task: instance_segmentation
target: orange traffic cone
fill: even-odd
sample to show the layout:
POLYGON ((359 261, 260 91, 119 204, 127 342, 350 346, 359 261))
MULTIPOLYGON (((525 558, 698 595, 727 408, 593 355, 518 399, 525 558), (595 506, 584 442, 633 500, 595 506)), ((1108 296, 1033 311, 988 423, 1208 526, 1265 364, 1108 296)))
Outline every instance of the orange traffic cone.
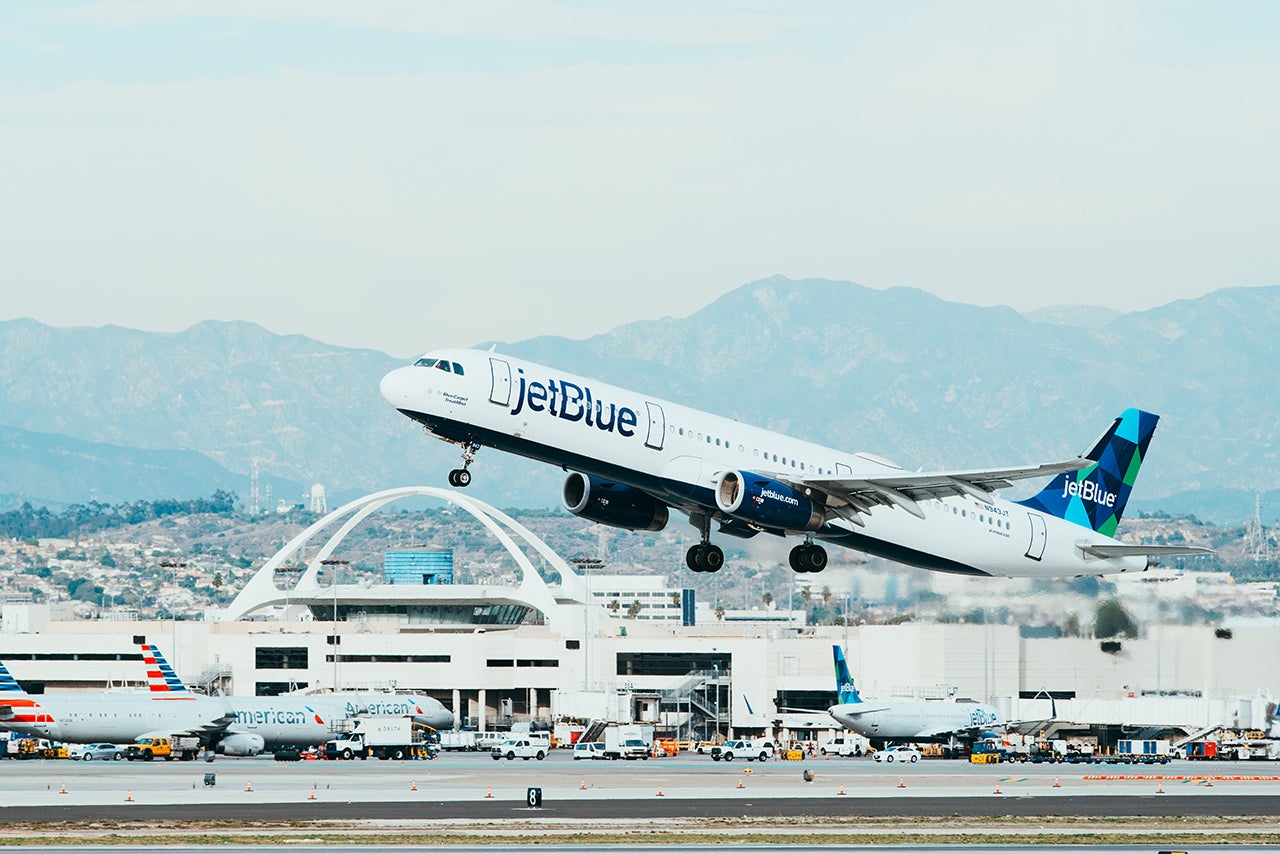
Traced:
POLYGON ((738 789, 742 789, 745 788, 743 781, 741 777, 740 776, 738 780, 737 787, 738 789))
POLYGON ((845 791, 842 784, 837 793, 837 795, 841 795, 841 796, 845 795, 845 791))
POLYGON ((308 800, 316 801, 316 793, 314 785, 309 793, 308 800))
POLYGON ((416 785, 416 780, 411 780, 411 791, 417 791, 418 789, 416 785))
POLYGON ((1001 794, 1001 790, 1000 789, 998 781, 997 783, 994 790, 994 794, 1001 794))
POLYGON ((127 796, 125 800, 127 802, 131 802, 135 800, 132 797, 131 790, 127 790, 127 796))
POLYGON ((251 781, 247 781, 245 792, 252 792, 251 781))
POLYGON ((492 798, 493 796, 491 791, 491 787, 487 787, 486 798, 492 798))
POLYGON ((659 785, 657 790, 656 797, 662 797, 664 796, 660 785, 659 785))
POLYGON ((584 790, 584 792, 587 788, 585 785, 585 778, 582 778, 580 784, 580 790, 584 790))
POLYGON ((1158 786, 1156 792, 1157 794, 1161 794, 1164 793, 1163 787, 1162 784, 1158 784, 1158 786))
POLYGON ((65 784, 66 783, 62 783, 60 787, 60 794, 67 794, 67 790, 65 784))
POLYGON ((1053 785, 1054 788, 1060 788, 1061 786, 1059 781, 1059 777, 1055 776, 1055 781, 1053 785))
POLYGON ((1212 779, 1206 779, 1205 782, 1206 787, 1212 787, 1213 785, 1212 779))
POLYGON ((901 788, 905 788, 904 778, 900 776, 898 786, 896 787, 901 788))

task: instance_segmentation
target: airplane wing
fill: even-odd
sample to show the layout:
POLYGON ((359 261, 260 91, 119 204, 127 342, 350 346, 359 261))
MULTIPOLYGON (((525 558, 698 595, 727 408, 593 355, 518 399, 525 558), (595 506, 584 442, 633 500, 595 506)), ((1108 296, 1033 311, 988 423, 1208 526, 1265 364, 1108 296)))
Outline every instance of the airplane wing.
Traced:
POLYGON ((1153 557, 1183 555, 1215 554, 1214 550, 1208 547, 1192 546, 1158 545, 1102 544, 1093 544, 1082 541, 1076 544, 1085 554, 1099 558, 1107 558, 1141 556, 1153 557))
POLYGON ((1011 468, 923 472, 893 471, 873 474, 806 477, 793 481, 802 488, 808 487, 825 493, 835 505, 847 505, 855 512, 871 510, 874 506, 897 506, 921 518, 925 516, 917 501, 968 495, 979 500, 988 500, 993 491, 1012 486, 1012 481, 1050 476, 1079 470, 1093 464, 1088 458, 1078 457, 1067 461, 1011 468))

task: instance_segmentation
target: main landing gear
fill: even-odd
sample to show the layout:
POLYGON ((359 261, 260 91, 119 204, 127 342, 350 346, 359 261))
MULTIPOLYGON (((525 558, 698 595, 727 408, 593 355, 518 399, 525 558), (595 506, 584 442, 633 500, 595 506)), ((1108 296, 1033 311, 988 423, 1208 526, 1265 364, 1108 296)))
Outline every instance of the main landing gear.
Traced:
POLYGON ((470 484, 472 477, 468 469, 481 445, 475 443, 470 443, 464 447, 462 467, 450 471, 448 475, 448 482, 451 487, 464 488, 470 484))
POLYGON ((725 560, 723 549, 709 542, 711 520, 709 516, 699 514, 690 517, 690 522, 699 530, 701 542, 691 547, 688 551, 686 557, 686 563, 689 569, 694 572, 716 572, 723 567, 725 560))
POLYGON ((827 566, 828 556, 824 548, 811 542, 805 542, 793 548, 789 555, 789 564, 792 570, 798 573, 819 573, 827 566))
POLYGON ((701 543, 691 547, 688 551, 686 557, 687 566, 694 572, 716 572, 723 567, 725 560, 723 550, 714 544, 706 543, 701 543))

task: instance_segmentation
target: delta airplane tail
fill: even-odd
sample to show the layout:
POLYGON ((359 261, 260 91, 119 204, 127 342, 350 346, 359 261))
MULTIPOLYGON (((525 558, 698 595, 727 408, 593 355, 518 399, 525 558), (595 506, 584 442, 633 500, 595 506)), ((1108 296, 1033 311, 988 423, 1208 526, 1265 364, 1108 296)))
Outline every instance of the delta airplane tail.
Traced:
POLYGON ((837 703, 841 705, 861 703, 862 700, 853 683, 842 648, 838 645, 833 645, 833 651, 836 683, 837 689, 837 703))
POLYGON ((174 670, 155 646, 144 642, 139 644, 142 650, 144 662, 146 666, 150 692, 154 694, 168 694, 174 699, 185 699, 193 696, 179 678, 174 670))
POLYGON ((1120 414, 1110 427, 1081 458, 1094 461, 1092 465, 1078 471, 1058 475, 1037 495, 1017 503, 1082 526, 1109 537, 1114 535, 1160 416, 1130 407, 1120 414))

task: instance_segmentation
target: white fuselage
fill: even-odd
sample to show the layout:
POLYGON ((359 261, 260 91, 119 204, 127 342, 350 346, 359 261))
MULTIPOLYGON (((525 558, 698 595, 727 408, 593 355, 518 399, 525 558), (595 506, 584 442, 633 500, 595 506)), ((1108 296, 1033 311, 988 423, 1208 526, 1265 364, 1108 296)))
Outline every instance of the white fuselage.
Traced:
MULTIPOLYGON (((896 466, 869 455, 840 451, 526 361, 476 350, 439 350, 426 355, 463 366, 463 374, 414 365, 394 370, 381 380, 382 393, 399 411, 423 423, 433 434, 453 442, 493 447, 634 487, 685 513, 718 516, 713 491, 717 474, 735 469, 779 479, 901 472, 896 466)), ((861 526, 832 514, 813 537, 923 568, 977 575, 1042 577, 1092 575, 1145 569, 1146 557, 1100 558, 1085 555, 1079 545, 1118 543, 1093 530, 994 496, 982 501, 968 496, 919 501, 924 519, 898 508, 881 506, 860 514, 861 526)))
POLYGON ((0 697, 0 706, 9 706, 13 716, 0 721, 0 727, 19 733, 73 743, 115 742, 128 743, 147 734, 162 732, 175 733, 198 729, 222 717, 225 711, 215 698, 192 695, 160 699, 146 693, 128 693, 75 696, 71 695, 34 695, 7 693, 0 697))
POLYGON ((946 701, 888 701, 881 703, 871 700, 862 702, 840 704, 829 709, 830 715, 844 727, 865 737, 890 741, 933 740, 952 737, 960 733, 975 734, 982 728, 1002 729, 1005 724, 1004 717, 994 708, 986 704, 946 701))

